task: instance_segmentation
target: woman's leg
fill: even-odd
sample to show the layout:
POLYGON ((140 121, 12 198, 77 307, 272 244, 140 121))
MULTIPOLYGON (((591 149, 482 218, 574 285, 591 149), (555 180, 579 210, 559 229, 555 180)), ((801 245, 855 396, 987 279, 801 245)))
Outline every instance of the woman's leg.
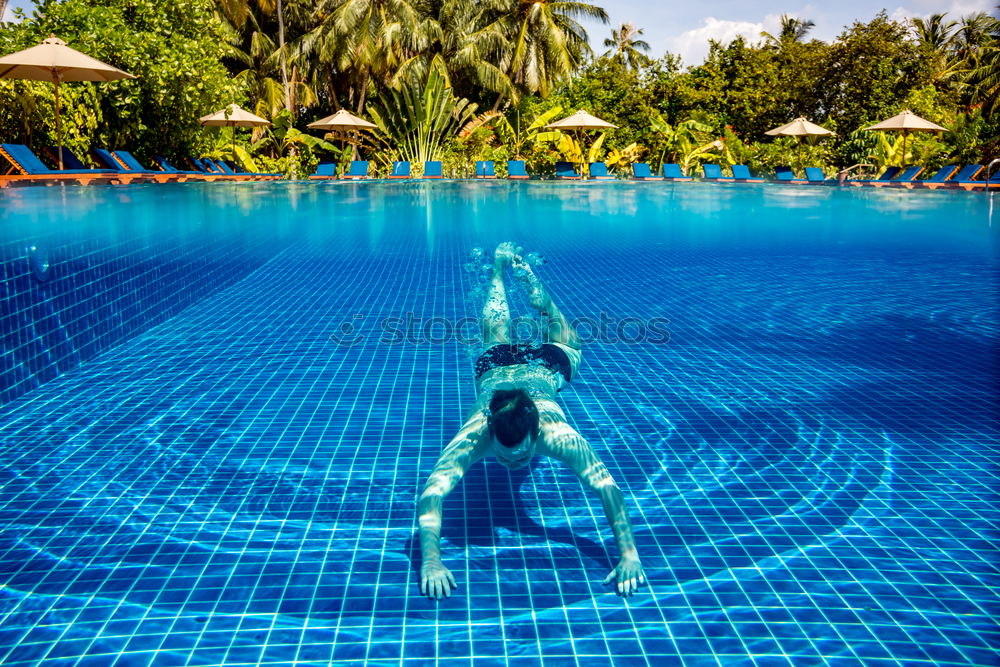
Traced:
POLYGON ((524 284, 528 298, 530 304, 539 311, 543 319, 543 323, 547 325, 547 337, 546 342, 557 343, 573 348, 577 350, 581 349, 581 342, 578 334, 547 292, 538 277, 534 273, 530 265, 519 256, 515 256, 512 261, 513 272, 524 284))
POLYGON ((481 320, 483 339, 485 350, 496 344, 510 344, 510 312, 507 300, 504 279, 504 271, 509 266, 516 255, 517 249, 511 242, 500 243, 495 252, 493 272, 487 297, 483 309, 481 320))

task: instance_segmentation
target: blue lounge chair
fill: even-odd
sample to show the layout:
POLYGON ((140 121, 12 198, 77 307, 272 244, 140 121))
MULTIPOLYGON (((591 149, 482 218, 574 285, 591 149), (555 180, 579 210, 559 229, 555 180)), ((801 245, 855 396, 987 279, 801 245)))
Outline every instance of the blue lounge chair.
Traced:
POLYGON ((367 179, 369 171, 369 165, 368 161, 363 161, 357 160, 351 162, 350 166, 347 172, 341 175, 341 178, 354 180, 367 179))
POLYGON ((906 186, 912 183, 919 173, 923 170, 923 166, 912 166, 905 169, 895 178, 890 181, 877 180, 865 184, 878 187, 889 186, 906 186))
MULTIPOLYGON (((62 147, 62 161, 64 169, 71 169, 75 170, 86 169, 90 169, 89 165, 84 164, 72 150, 66 147, 62 147)), ((55 164, 59 164, 59 149, 54 146, 47 146, 45 151, 55 164)))
POLYGON ((817 167, 806 167, 805 170, 807 183, 814 184, 834 183, 837 181, 828 181, 822 169, 817 167))
POLYGON ((477 161, 475 164, 475 178, 488 179, 496 179, 495 169, 493 161, 477 161))
POLYGON ((224 174, 230 176, 255 177, 265 179, 271 179, 283 177, 284 173, 276 172, 265 173, 261 172, 247 172, 232 166, 223 159, 212 160, 208 158, 203 159, 216 165, 224 174))
POLYGON ((517 180, 526 180, 530 178, 526 171, 525 166, 525 162, 522 160, 508 160, 507 163, 508 179, 517 180))
POLYGON ((557 161, 555 167, 555 178, 561 180, 577 180, 581 178, 580 174, 576 172, 574 163, 563 161, 557 161))
POLYGON ((438 179, 442 178, 442 161, 425 161, 424 168, 423 178, 429 178, 438 179))
POLYGON ((797 179, 794 174, 794 172, 791 167, 785 166, 775 167, 775 176, 777 181, 782 182, 795 182, 805 180, 803 179, 797 179))
POLYGON ((72 180, 82 184, 87 184, 95 182, 113 182, 120 181, 118 174, 99 169, 66 169, 60 170, 48 168, 26 145, 0 143, 0 155, 6 158, 11 165, 8 175, 14 171, 20 172, 19 180, 72 180))
POLYGON ((720 166, 715 164, 706 164, 702 165, 704 180, 723 181, 730 181, 735 180, 731 177, 725 177, 723 174, 720 166))
POLYGON ((175 174, 183 174, 197 176, 208 176, 201 171, 185 170, 181 170, 177 168, 166 158, 162 156, 155 156, 154 158, 156 162, 164 172, 175 174))
POLYGON ((634 163, 632 166, 634 180, 661 180, 660 177, 656 177, 652 175, 649 164, 645 163, 634 163))
POLYGON ((922 181, 913 181, 912 186, 916 188, 930 187, 936 184, 941 184, 946 182, 959 171, 958 165, 947 165, 940 168, 929 178, 922 181))
POLYGON ((596 180, 611 180, 616 179, 614 175, 609 174, 606 163, 602 161, 603 162, 593 162, 588 165, 589 173, 590 178, 596 180))
POLYGON ((985 166, 976 164, 974 165, 965 165, 955 174, 949 179, 941 183, 934 183, 929 181, 925 181, 920 185, 932 189, 942 188, 955 189, 968 189, 983 181, 974 180, 978 174, 983 171, 985 166))
POLYGON ((754 178, 748 167, 746 165, 738 164, 732 166, 733 180, 740 182, 763 182, 765 179, 754 178))
POLYGON ((183 174, 151 170, 142 165, 130 152, 121 150, 111 152, 113 159, 120 163, 129 172, 146 175, 151 175, 159 182, 164 182, 177 180, 185 178, 183 174))
POLYGON ((334 161, 322 161, 318 164, 314 173, 309 176, 309 179, 318 180, 326 180, 336 178, 337 163, 334 161))
POLYGON ((410 178, 410 161, 395 161, 393 163, 391 172, 388 178, 391 179, 405 179, 410 178))
POLYGON ((664 180, 673 181, 689 181, 693 180, 692 177, 685 176, 682 171, 679 164, 673 163, 664 163, 661 167, 661 172, 663 176, 664 180))
POLYGON ((154 180, 158 182, 177 181, 180 176, 160 171, 151 171, 143 168, 133 169, 115 157, 111 151, 99 148, 91 148, 91 154, 95 160, 102 168, 116 173, 119 177, 129 182, 136 180, 154 180))
POLYGON ((996 190, 1000 190, 1000 171, 991 175, 988 179, 980 181, 971 181, 957 185, 959 188, 967 190, 981 190, 985 189, 996 190))
POLYGON ((847 179, 844 184, 849 185, 860 186, 874 183, 887 183, 897 176, 903 170, 899 167, 887 167, 883 173, 877 179, 847 179))

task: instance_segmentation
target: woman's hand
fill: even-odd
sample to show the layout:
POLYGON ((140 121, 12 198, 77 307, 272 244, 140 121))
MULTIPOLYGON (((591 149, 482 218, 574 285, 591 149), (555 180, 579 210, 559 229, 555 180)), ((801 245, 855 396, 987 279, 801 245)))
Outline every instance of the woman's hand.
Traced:
POLYGON ((640 584, 645 583, 645 579, 642 567, 638 558, 634 557, 623 557, 615 568, 611 571, 603 582, 605 585, 617 580, 617 593, 621 596, 631 595, 637 592, 640 584))
POLYGON ((450 597, 452 588, 457 588, 457 584, 451 572, 439 561, 424 562, 421 569, 421 593, 433 599, 440 599, 443 597, 450 597))

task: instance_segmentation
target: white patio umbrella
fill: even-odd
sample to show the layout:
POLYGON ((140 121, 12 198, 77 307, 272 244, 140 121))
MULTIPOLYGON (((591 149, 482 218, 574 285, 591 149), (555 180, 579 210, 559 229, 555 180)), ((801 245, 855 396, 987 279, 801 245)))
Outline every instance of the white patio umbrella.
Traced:
POLYGON ((109 81, 136 77, 129 73, 95 59, 71 48, 53 34, 39 45, 1 57, 0 58, 0 78, 46 81, 54 83, 56 128, 57 132, 59 170, 63 169, 61 129, 59 106, 59 84, 63 82, 86 81, 109 81))
POLYGON ((235 127, 257 127, 270 125, 270 122, 243 109, 238 104, 230 104, 226 108, 200 118, 199 122, 206 126, 228 126, 232 128, 232 152, 235 160, 235 127))
MULTIPOLYGON (((619 127, 602 119, 596 117, 582 110, 578 110, 577 112, 565 118, 546 125, 546 129, 573 130, 579 133, 584 130, 605 129, 613 129, 619 127)), ((581 160, 585 160, 585 153, 583 150, 583 142, 578 133, 578 138, 581 145, 581 160)), ((582 164, 581 166, 581 173, 583 173, 582 164)))
POLYGON ((773 129, 766 131, 765 134, 771 136, 795 136, 798 140, 798 146, 797 150, 800 163, 800 168, 802 163, 801 152, 803 137, 814 136, 827 136, 834 135, 834 132, 826 129, 807 120, 803 117, 798 117, 789 123, 773 129))
POLYGON ((947 129, 920 117, 908 110, 905 110, 899 114, 869 127, 864 128, 865 131, 899 131, 903 133, 903 163, 906 158, 906 143, 909 132, 945 132, 947 129))
MULTIPOLYGON (((350 131, 355 131, 377 129, 377 125, 356 116, 344 109, 341 109, 334 114, 314 122, 307 125, 308 128, 329 131, 338 131, 346 133, 350 131)), ((343 152, 345 140, 343 136, 341 138, 341 147, 343 152)))

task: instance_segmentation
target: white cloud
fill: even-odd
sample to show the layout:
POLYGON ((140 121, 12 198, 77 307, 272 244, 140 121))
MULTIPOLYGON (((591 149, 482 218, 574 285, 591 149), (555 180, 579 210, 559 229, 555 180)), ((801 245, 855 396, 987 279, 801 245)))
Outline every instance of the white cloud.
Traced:
POLYGON ((939 0, 935 1, 923 0, 913 0, 908 6, 898 6, 891 12, 890 17, 894 20, 905 22, 914 17, 926 18, 935 13, 944 13, 947 20, 958 20, 962 17, 981 12, 991 13, 996 4, 995 0, 953 0, 946 6, 939 0))
POLYGON ((671 52, 681 55, 685 65, 701 64, 709 49, 709 40, 713 39, 725 44, 739 36, 744 36, 751 44, 760 41, 762 32, 774 32, 780 25, 780 15, 770 14, 759 22, 726 20, 713 17, 705 18, 702 26, 685 32, 677 36, 668 38, 668 48, 671 52))

